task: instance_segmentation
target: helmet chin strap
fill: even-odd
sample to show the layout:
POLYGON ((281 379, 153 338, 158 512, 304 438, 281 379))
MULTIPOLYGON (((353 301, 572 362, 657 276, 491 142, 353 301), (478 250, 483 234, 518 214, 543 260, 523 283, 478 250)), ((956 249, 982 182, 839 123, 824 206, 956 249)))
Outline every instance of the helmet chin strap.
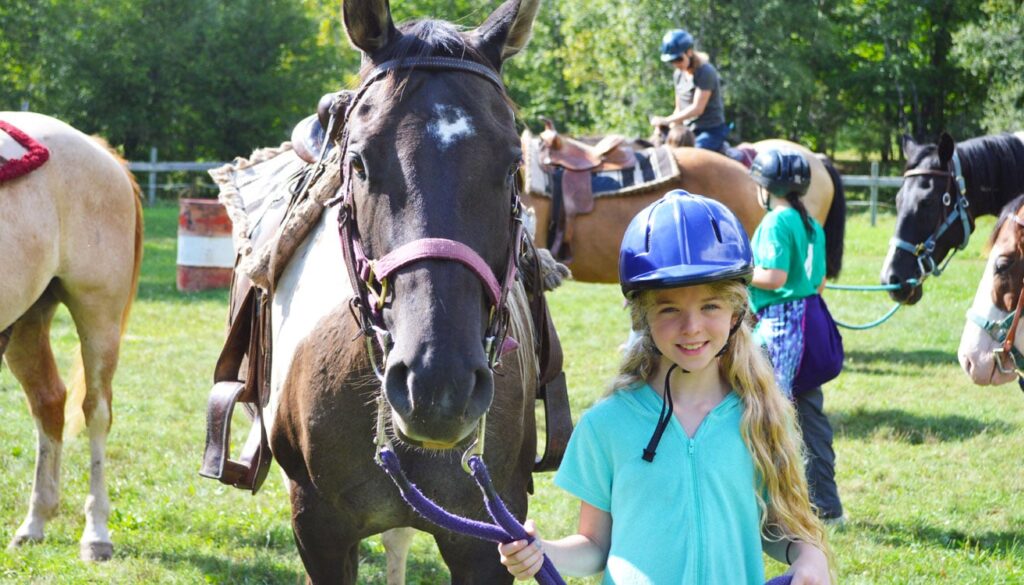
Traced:
POLYGON ((733 336, 738 330, 742 324, 744 317, 745 319, 746 311, 742 311, 739 316, 736 322, 730 329, 726 342, 723 346, 715 356, 716 358, 722 356, 727 351, 730 342, 733 336))

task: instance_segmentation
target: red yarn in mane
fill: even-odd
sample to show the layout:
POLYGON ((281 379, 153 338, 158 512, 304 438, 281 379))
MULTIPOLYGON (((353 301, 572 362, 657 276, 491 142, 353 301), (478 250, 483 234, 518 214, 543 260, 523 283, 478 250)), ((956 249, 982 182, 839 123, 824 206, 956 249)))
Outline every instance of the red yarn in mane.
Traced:
POLYGON ((29 152, 20 158, 9 160, 0 167, 0 183, 16 178, 29 173, 44 164, 49 158, 49 150, 15 127, 4 121, 0 121, 0 130, 5 132, 29 152))

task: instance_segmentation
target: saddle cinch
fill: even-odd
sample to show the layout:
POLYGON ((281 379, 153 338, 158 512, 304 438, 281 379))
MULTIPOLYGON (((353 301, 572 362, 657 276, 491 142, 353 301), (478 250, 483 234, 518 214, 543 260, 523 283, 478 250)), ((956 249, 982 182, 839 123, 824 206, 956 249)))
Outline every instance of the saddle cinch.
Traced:
MULTIPOLYGON (((312 163, 320 158, 321 148, 334 142, 324 134, 325 103, 337 113, 347 105, 348 92, 338 92, 321 100, 320 115, 304 119, 293 134, 294 144, 287 143, 278 149, 264 149, 210 173, 221 188, 221 198, 234 222, 237 255, 230 297, 228 336, 217 362, 207 408, 207 435, 200 475, 256 494, 265 480, 272 457, 262 413, 270 398, 271 345, 270 300, 279 274, 321 215, 324 202, 337 192, 341 179, 338 174, 320 173, 312 163), (230 456, 231 418, 235 405, 241 401, 254 420, 237 460, 230 456), (318 183, 306 189, 305 182, 318 183)), ((558 468, 572 431, 572 426, 560 342, 549 313, 537 251, 530 246, 533 258, 524 269, 524 283, 529 283, 528 290, 540 369, 536 400, 543 401, 547 430, 543 454, 535 462, 534 471, 552 471, 558 468)))

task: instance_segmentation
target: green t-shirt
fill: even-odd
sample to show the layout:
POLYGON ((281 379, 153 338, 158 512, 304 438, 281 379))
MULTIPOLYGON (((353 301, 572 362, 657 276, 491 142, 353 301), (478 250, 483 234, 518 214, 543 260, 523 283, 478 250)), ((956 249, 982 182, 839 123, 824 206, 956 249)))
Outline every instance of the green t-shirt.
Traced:
POLYGON ((798 212, 790 207, 782 207, 773 210, 764 217, 755 232, 752 241, 753 262, 755 267, 767 269, 777 269, 787 272, 787 282, 778 290, 765 290, 750 286, 751 308, 756 312, 767 306, 809 297, 815 294, 825 275, 825 237, 822 227, 813 217, 809 217, 813 230, 813 238, 810 238, 798 212))
POLYGON ((611 543, 603 583, 625 585, 763 585, 764 573, 754 463, 739 430, 744 406, 738 395, 731 391, 704 419, 691 439, 673 416, 650 463, 641 458, 658 421, 662 399, 648 384, 634 389, 619 390, 587 411, 573 432, 564 457, 554 481, 560 487, 593 506, 612 514, 611 543))

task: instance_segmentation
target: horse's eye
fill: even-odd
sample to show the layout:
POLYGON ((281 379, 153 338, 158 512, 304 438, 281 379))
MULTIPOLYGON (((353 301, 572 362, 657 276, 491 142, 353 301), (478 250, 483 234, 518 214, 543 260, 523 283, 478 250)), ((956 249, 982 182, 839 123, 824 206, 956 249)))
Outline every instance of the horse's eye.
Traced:
POLYGON ((1013 264, 1013 260, 1011 258, 1004 256, 1000 256, 995 262, 994 266, 994 270, 995 274, 1002 274, 1009 270, 1013 264))
POLYGON ((349 159, 350 170, 361 180, 366 180, 366 169, 363 160, 359 154, 352 154, 349 159))

